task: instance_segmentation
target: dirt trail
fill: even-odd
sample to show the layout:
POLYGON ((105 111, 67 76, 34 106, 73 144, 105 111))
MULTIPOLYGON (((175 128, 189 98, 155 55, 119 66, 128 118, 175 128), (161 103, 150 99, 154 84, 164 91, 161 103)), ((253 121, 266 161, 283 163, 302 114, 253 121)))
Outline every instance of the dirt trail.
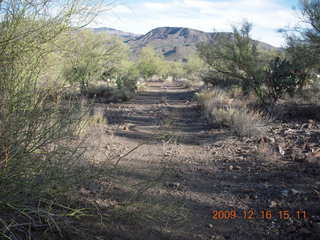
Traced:
POLYGON ((183 86, 180 86, 176 83, 150 82, 145 90, 128 103, 118 105, 122 115, 116 114, 114 118, 108 114, 109 124, 123 124, 123 131, 118 131, 116 135, 137 141, 145 141, 149 143, 159 140, 159 136, 171 132, 179 139, 179 143, 188 144, 198 144, 203 140, 210 138, 210 134, 203 134, 208 130, 208 126, 205 120, 201 115, 200 110, 193 101, 194 92, 190 90, 186 90, 183 86))
POLYGON ((300 171, 292 171, 298 166, 290 163, 273 161, 252 151, 249 140, 245 142, 233 137, 228 131, 210 128, 193 98, 195 92, 185 88, 176 83, 150 82, 144 91, 127 103, 106 105, 100 104, 98 109, 103 110, 108 120, 108 133, 112 138, 107 144, 110 151, 125 153, 138 146, 136 150, 120 159, 119 164, 120 169, 111 178, 119 183, 107 196, 119 202, 130 200, 134 206, 128 207, 125 220, 115 221, 114 226, 108 233, 111 239, 220 239, 317 239, 306 226, 307 221, 295 217, 289 220, 282 220, 278 214, 280 210, 289 210, 293 215, 296 209, 306 208, 311 211, 319 196, 315 196, 311 187, 314 181, 312 177, 302 175, 300 171), (229 219, 223 216, 212 220, 212 212, 216 210, 237 210, 237 218, 229 219), (262 210, 272 212, 272 218, 262 217, 262 210), (250 209, 254 210, 254 215, 249 217, 250 209), (294 194, 289 191, 294 188, 294 194))

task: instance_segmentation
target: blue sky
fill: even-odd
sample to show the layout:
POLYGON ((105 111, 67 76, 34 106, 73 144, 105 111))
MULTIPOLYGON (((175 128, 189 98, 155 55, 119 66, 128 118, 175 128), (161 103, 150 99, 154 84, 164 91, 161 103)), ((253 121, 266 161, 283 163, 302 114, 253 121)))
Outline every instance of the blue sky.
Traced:
POLYGON ((298 5, 298 0, 154 0, 150 1, 142 0, 115 0, 110 9, 100 15, 91 23, 90 27, 109 27, 121 30, 140 34, 144 34, 154 28, 164 26, 188 27, 205 31, 231 31, 231 25, 238 25, 245 19, 253 24, 252 38, 269 43, 275 46, 283 46, 284 40, 282 34, 277 33, 277 29, 296 25, 298 22, 298 12, 292 8, 298 5))

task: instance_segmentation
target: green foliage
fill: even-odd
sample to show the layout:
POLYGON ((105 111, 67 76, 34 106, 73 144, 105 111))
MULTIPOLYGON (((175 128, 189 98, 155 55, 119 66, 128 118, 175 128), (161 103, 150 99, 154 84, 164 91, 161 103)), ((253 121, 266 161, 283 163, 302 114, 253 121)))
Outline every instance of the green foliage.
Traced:
POLYGON ((177 79, 182 77, 185 76, 185 72, 183 66, 184 65, 180 62, 168 62, 169 68, 169 75, 172 76, 174 80, 178 80, 177 79))
POLYGON ((184 71, 187 77, 193 79, 197 78, 206 68, 204 61, 197 55, 192 55, 194 56, 190 56, 187 58, 187 62, 183 65, 184 71))
POLYGON ((131 62, 127 61, 128 62, 123 63, 122 72, 120 73, 119 74, 116 79, 116 82, 118 89, 127 89, 134 92, 137 88, 137 82, 140 76, 139 70, 138 69, 136 65, 131 62))
POLYGON ((304 73, 299 72, 299 70, 295 68, 295 66, 286 59, 281 59, 280 57, 276 57, 275 59, 271 61, 266 71, 266 75, 265 84, 267 88, 267 96, 272 98, 273 102, 275 102, 279 99, 282 98, 285 93, 292 95, 296 92, 297 87, 301 85, 300 81, 305 79, 304 73))
POLYGON ((320 0, 307 0, 301 2, 301 16, 303 24, 303 27, 298 27, 292 32, 286 35, 287 41, 286 53, 289 59, 303 74, 305 78, 301 82, 301 87, 302 87, 308 84, 312 73, 319 72, 320 52, 320 0))
POLYGON ((208 73, 204 79, 213 84, 217 84, 222 78, 225 83, 240 86, 244 95, 246 95, 253 91, 262 103, 274 103, 286 93, 292 94, 296 91, 298 87, 302 85, 307 76, 303 71, 300 71, 299 66, 292 63, 285 59, 281 59, 276 52, 267 54, 257 48, 257 43, 250 38, 251 25, 245 22, 240 29, 234 27, 233 34, 228 41, 222 39, 217 45, 212 43, 199 45, 199 49, 200 55, 210 67, 209 75, 208 73))
POLYGON ((164 72, 163 67, 163 59, 159 56, 157 54, 153 48, 149 47, 144 47, 141 51, 140 57, 138 63, 138 68, 141 74, 144 78, 144 79, 148 79, 153 76, 156 75, 160 75, 164 72))
POLYGON ((256 42, 252 41, 249 35, 252 27, 249 23, 244 23, 240 29, 233 27, 233 34, 228 40, 224 39, 220 39, 217 43, 207 43, 201 44, 198 48, 201 57, 209 66, 212 74, 214 71, 218 76, 222 74, 237 80, 243 91, 246 94, 253 90, 259 94, 259 86, 261 85, 263 69, 264 66, 261 63, 263 59, 257 48, 256 42))
POLYGON ((65 50, 64 55, 65 62, 64 75, 65 79, 72 84, 76 83, 80 85, 81 93, 86 94, 90 82, 92 82, 114 77, 120 70, 123 59, 129 55, 127 55, 128 49, 119 39, 101 33, 100 35, 89 30, 84 30, 79 32, 74 32, 68 37, 69 41, 65 50))
POLYGON ((10 239, 33 238, 33 224, 43 221, 50 225, 54 222, 57 215, 52 213, 50 204, 50 214, 47 215, 50 221, 45 221, 44 214, 40 206, 33 206, 40 198, 58 199, 75 188, 84 170, 79 165, 83 151, 79 147, 78 136, 80 123, 82 119, 82 105, 75 99, 66 100, 62 84, 50 84, 54 82, 63 82, 60 75, 64 62, 63 55, 67 46, 58 41, 59 36, 71 29, 69 25, 76 13, 79 20, 85 12, 85 2, 75 0, 58 2, 51 0, 23 0, 19 1, 5 0, 0 2, 0 190, 0 210, 7 213, 0 216, 0 238, 10 239), (34 214, 27 214, 26 205, 32 210, 34 214))

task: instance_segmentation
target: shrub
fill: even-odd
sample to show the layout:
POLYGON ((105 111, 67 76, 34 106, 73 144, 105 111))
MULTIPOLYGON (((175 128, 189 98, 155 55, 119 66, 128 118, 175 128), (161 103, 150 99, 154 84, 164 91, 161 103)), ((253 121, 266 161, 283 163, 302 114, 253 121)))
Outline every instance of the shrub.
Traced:
POLYGON ((206 117, 211 123, 220 125, 221 126, 229 127, 236 135, 243 137, 259 136, 263 134, 265 130, 264 127, 266 120, 261 113, 250 111, 242 102, 229 98, 227 94, 222 90, 216 89, 214 90, 208 90, 201 92, 198 96, 198 100, 203 108, 206 117))
MULTIPOLYGON (((53 208, 53 202, 58 201, 77 187, 86 169, 81 167, 83 149, 79 147, 78 137, 80 124, 82 117, 82 107, 78 101, 64 98, 64 90, 60 88, 62 84, 45 84, 46 69, 52 67, 48 62, 48 56, 53 50, 49 47, 60 34, 70 29, 68 25, 77 13, 85 14, 85 7, 91 4, 74 0, 57 3, 52 0, 37 0, 19 1, 5 0, 0 2, 1 11, 0 18, 0 157, 0 210, 5 213, 0 215, 0 239, 30 239, 34 237, 31 231, 39 229, 39 225, 45 222, 45 230, 52 229, 59 230, 53 208), (44 207, 39 200, 43 198, 53 200, 44 207)), ((59 217, 64 215, 65 209, 60 208, 59 217)), ((58 73, 55 80, 61 80, 58 73)), ((76 16, 80 20, 80 14, 76 16)))
POLYGON ((298 87, 301 86, 301 82, 305 79, 304 73, 299 73, 299 70, 294 67, 287 59, 281 59, 280 57, 276 57, 275 59, 270 62, 269 66, 266 71, 266 75, 264 83, 265 83, 267 89, 266 92, 266 97, 271 98, 274 103, 278 101, 278 99, 282 98, 284 94, 288 93, 293 96, 298 87))
POLYGON ((280 58, 281 52, 276 57, 276 52, 268 54, 258 48, 257 42, 250 38, 251 25, 245 22, 240 29, 234 27, 233 34, 227 42, 226 39, 220 39, 219 44, 212 43, 202 44, 198 48, 200 55, 210 67, 210 71, 204 77, 205 82, 228 88, 235 86, 240 86, 244 95, 248 95, 252 90, 264 106, 275 103, 287 93, 293 95, 299 87, 302 88, 307 77, 307 75, 304 70, 299 68, 299 65, 290 62, 286 59, 280 58), (271 58, 273 59, 268 62, 271 58))
POLYGON ((68 39, 67 47, 64 51, 64 67, 63 74, 65 79, 72 84, 79 84, 82 94, 87 94, 88 88, 90 83, 111 78, 113 78, 119 74, 122 62, 127 56, 128 49, 118 38, 102 33, 98 34, 88 30, 83 30, 81 31, 73 32, 65 37, 68 39))
POLYGON ((250 38, 251 24, 245 22, 240 29, 233 27, 233 35, 219 39, 215 42, 204 43, 199 45, 198 48, 199 53, 202 58, 209 66, 209 70, 214 73, 225 76, 229 78, 236 79, 241 87, 244 94, 248 94, 252 91, 255 91, 258 96, 260 96, 259 88, 262 81, 264 71, 263 58, 259 53, 257 46, 257 43, 250 38))
POLYGON ((157 54, 153 48, 149 47, 144 47, 141 51, 138 63, 138 69, 140 73, 144 78, 144 79, 148 79, 155 75, 161 75, 162 73, 163 61, 161 57, 157 55, 157 54))

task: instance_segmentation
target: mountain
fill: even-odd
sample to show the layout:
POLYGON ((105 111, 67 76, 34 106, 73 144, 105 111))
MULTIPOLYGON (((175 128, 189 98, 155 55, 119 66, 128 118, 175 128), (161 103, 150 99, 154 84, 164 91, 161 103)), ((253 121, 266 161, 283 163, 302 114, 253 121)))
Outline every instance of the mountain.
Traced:
MULTIPOLYGON (((232 37, 232 33, 228 32, 205 32, 193 29, 180 27, 160 27, 152 30, 146 34, 141 36, 134 39, 129 40, 128 42, 134 54, 137 55, 141 49, 146 46, 150 46, 154 48, 158 53, 163 55, 166 59, 171 60, 178 60, 183 61, 189 56, 196 53, 196 47, 198 43, 203 42, 214 42, 221 38, 227 40, 232 37)), ((259 48, 266 50, 276 49, 276 48, 266 43, 256 41, 259 48)))
MULTIPOLYGON (((198 30, 189 28, 179 27, 160 27, 154 29, 150 31, 144 35, 139 35, 125 32, 110 28, 98 28, 92 29, 96 32, 105 32, 116 35, 123 39, 123 41, 129 45, 132 51, 134 56, 138 56, 139 52, 143 47, 150 46, 154 48, 158 53, 162 55, 168 60, 172 60, 185 61, 186 58, 191 55, 196 54, 197 50, 196 49, 197 44, 201 42, 216 42, 219 38, 227 41, 232 37, 232 33, 228 32, 205 32, 198 30)), ((276 48, 264 42, 256 41, 258 43, 258 47, 267 51, 272 50, 276 48)))
POLYGON ((219 35, 224 36, 230 35, 230 33, 210 33, 204 32, 197 30, 188 28, 174 27, 160 27, 150 31, 150 32, 135 39, 129 40, 128 43, 135 54, 139 54, 138 53, 142 47, 149 46, 154 48, 158 53, 163 55, 166 59, 171 60, 182 60, 186 59, 190 55, 196 54, 196 45, 201 42, 206 42, 210 41, 215 38, 219 35))
POLYGON ((92 28, 93 31, 98 33, 100 32, 104 32, 113 35, 115 35, 121 38, 125 42, 130 41, 128 40, 133 40, 141 35, 136 34, 122 31, 116 29, 105 27, 102 27, 98 28, 92 28))

